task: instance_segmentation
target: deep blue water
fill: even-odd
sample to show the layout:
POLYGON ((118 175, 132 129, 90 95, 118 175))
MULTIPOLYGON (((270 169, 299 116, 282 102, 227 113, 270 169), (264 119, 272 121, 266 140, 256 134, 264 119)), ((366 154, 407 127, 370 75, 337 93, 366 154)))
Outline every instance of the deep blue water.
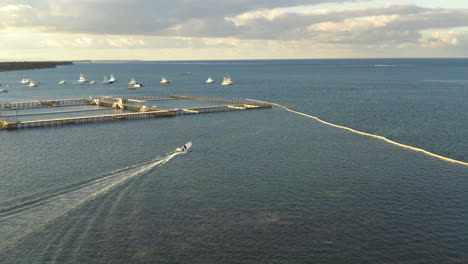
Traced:
MULTIPOLYGON (((272 109, 188 116, 170 118, 0 132, 0 263, 468 263, 468 167, 449 163, 380 141, 328 126, 276 107, 272 109), (175 148, 189 140, 193 141, 193 151, 186 155, 171 155, 175 148)), ((12 85, 8 93, 0 94, 0 102, 5 102, 112 95, 159 95, 174 94, 234 98, 249 98, 276 102, 333 123, 384 136, 396 141, 462 161, 468 160, 468 59, 377 59, 369 60, 213 61, 114 63, 85 63, 51 69, 0 73, 0 82, 12 85), (219 83, 224 75, 232 76, 236 84, 230 87, 204 84, 206 78, 211 75, 219 83), (72 85, 81 72, 89 79, 98 81, 96 85, 72 85), (103 76, 114 72, 119 82, 113 85, 100 85, 103 76), (134 91, 125 89, 131 76, 146 86, 134 91), (23 77, 41 82, 38 88, 30 88, 18 83, 23 77), (158 84, 162 74, 174 81, 168 85, 158 84), (68 85, 57 85, 60 79, 68 80, 68 85), (175 74, 190 71, 188 76, 175 74)), ((172 102, 154 102, 162 107, 172 102)))

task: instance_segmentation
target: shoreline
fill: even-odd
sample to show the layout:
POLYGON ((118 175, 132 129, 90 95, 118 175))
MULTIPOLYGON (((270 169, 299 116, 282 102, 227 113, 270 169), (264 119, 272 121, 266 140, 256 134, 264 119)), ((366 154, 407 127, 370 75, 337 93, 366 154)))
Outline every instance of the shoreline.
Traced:
POLYGON ((59 65, 73 65, 73 61, 32 61, 30 62, 0 62, 0 72, 10 71, 25 70, 40 69, 51 68, 55 68, 59 65))

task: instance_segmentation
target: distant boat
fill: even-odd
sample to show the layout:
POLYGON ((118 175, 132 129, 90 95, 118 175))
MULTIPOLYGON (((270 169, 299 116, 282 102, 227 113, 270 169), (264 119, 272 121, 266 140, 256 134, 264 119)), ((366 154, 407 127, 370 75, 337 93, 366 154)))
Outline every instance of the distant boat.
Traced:
POLYGON ((38 83, 34 81, 30 81, 29 85, 27 86, 32 87, 37 87, 38 85, 38 83))
POLYGON ((83 74, 80 74, 80 76, 78 80, 77 79, 77 83, 82 84, 86 82, 87 82, 87 81, 83 74))
POLYGON ((129 83, 127 84, 132 85, 133 85, 137 83, 136 80, 132 77, 129 83))
POLYGON ((211 77, 208 77, 207 81, 206 79, 206 83, 214 83, 215 82, 214 79, 211 78, 211 77))
POLYGON ((96 84, 96 81, 93 80, 93 81, 88 82, 91 84, 96 84))
POLYGON ((105 84, 109 84, 109 80, 108 80, 107 76, 104 76, 102 83, 105 84))
POLYGON ((31 80, 29 79, 22 79, 21 82, 23 84, 30 83, 31 80))
POLYGON ((231 85, 233 84, 233 82, 231 78, 232 77, 224 77, 223 82, 220 84, 224 86, 231 85))
POLYGON ((9 91, 5 89, 0 89, 0 93, 4 93, 9 91))
POLYGON ((112 73, 109 78, 109 83, 111 84, 115 82, 117 82, 117 81, 114 75, 112 73))
POLYGON ((137 88, 143 87, 143 85, 139 83, 134 83, 133 85, 129 85, 128 88, 128 89, 133 90, 137 88))
POLYGON ((59 84, 66 84, 66 81, 64 80, 62 80, 57 83, 59 84))
POLYGON ((192 73, 191 72, 188 72, 184 73, 176 73, 176 75, 192 75, 192 73))
POLYGON ((191 147, 192 145, 192 143, 190 142, 188 142, 181 147, 182 148, 177 148, 176 151, 183 153, 187 153, 191 147))
POLYGON ((171 81, 166 79, 164 76, 163 76, 160 82, 162 84, 170 83, 171 81))

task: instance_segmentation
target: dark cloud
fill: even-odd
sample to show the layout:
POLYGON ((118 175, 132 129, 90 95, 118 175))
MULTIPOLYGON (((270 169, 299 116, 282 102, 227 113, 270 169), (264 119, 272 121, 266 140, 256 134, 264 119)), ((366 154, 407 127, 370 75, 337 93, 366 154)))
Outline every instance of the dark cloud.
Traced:
MULTIPOLYGON (((40 21, 30 21, 30 26, 40 26, 54 29, 61 32, 74 33, 103 34, 117 34, 126 35, 130 34, 153 35, 159 34, 174 25, 187 23, 191 21, 201 21, 205 23, 213 22, 223 24, 225 17, 233 16, 254 10, 267 9, 282 7, 291 7, 301 5, 311 5, 330 2, 356 2, 368 0, 159 0, 155 1, 147 0, 27 0, 15 1, 0 0, 1 5, 29 5, 41 19, 40 21)), ((16 26, 26 26, 19 22, 16 26)), ((17 15, 27 15, 23 13, 17 15)))

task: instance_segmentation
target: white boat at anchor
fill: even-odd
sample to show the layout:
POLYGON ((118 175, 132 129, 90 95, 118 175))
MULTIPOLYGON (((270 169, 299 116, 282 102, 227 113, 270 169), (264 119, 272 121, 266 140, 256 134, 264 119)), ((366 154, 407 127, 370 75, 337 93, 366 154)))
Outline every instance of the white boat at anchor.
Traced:
POLYGON ((24 78, 19 82, 23 84, 29 83, 32 81, 29 79, 24 79, 24 78))
POLYGON ((77 81, 78 84, 85 84, 83 83, 87 82, 86 77, 85 79, 84 74, 80 74, 80 76, 78 80, 77 81))
POLYGON ((166 84, 171 82, 171 81, 167 79, 165 78, 167 77, 163 76, 160 82, 162 84, 166 84))
POLYGON ((38 85, 38 83, 34 81, 31 80, 28 86, 31 87, 37 87, 38 85))
POLYGON ((137 83, 136 80, 132 77, 129 83, 127 84, 132 85, 133 85, 137 83))
POLYGON ((92 84, 96 84, 96 81, 93 80, 88 83, 92 84))
POLYGON ((231 78, 232 77, 224 77, 223 82, 220 84, 224 86, 231 85, 233 84, 233 82, 231 78))
POLYGON ((57 83, 60 84, 66 84, 66 81, 65 80, 61 80, 57 83))
POLYGON ((215 82, 214 79, 211 78, 211 77, 208 77, 207 81, 206 79, 206 83, 214 83, 215 82))
POLYGON ((143 87, 143 85, 139 83, 134 83, 133 85, 129 85, 127 88, 131 90, 133 90, 137 88, 143 87))
POLYGON ((115 82, 117 82, 117 81, 114 75, 112 74, 110 74, 109 81, 110 85, 111 84, 115 82))
POLYGON ((190 149, 192 145, 192 143, 190 142, 188 142, 181 147, 176 149, 176 151, 184 154, 188 152, 190 149))

